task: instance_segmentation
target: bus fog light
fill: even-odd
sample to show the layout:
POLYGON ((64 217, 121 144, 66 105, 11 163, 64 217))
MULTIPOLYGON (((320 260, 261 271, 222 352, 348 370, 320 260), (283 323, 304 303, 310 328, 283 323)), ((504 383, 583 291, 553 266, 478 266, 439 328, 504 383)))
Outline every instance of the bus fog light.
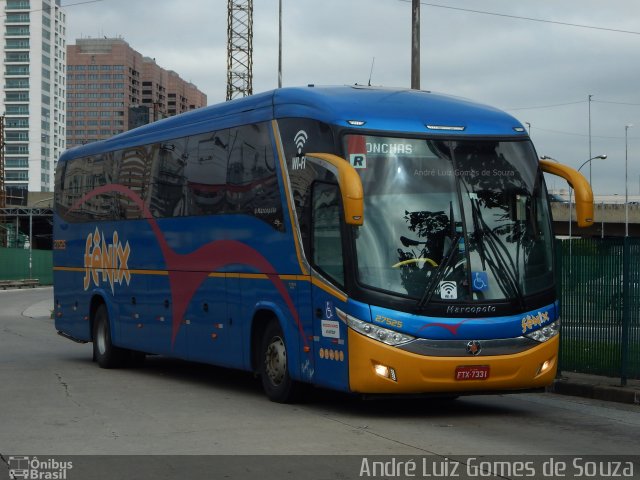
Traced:
POLYGON ((395 370, 391 367, 386 366, 381 364, 374 364, 374 369, 376 374, 382 377, 390 379, 397 382, 397 376, 395 370))
POLYGON ((546 360, 546 361, 542 363, 539 367, 536 375, 540 375, 546 373, 549 369, 553 367, 554 363, 552 360, 546 360))

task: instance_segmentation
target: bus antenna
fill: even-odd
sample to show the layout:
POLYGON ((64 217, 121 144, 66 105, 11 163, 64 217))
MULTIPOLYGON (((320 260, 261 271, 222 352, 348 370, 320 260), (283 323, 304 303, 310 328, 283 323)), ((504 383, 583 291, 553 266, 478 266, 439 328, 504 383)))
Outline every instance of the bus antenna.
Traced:
POLYGON ((371 66, 369 79, 368 84, 369 88, 371 85, 371 81, 374 67, 375 61, 375 57, 373 57, 371 66))

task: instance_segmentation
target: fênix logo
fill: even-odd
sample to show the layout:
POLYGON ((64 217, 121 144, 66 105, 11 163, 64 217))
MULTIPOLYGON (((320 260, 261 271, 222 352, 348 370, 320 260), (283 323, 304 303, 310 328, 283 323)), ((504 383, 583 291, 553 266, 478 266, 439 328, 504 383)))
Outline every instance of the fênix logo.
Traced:
POLYGON ((119 238, 118 232, 114 231, 109 243, 103 232, 100 232, 97 227, 94 233, 90 233, 87 237, 84 258, 85 275, 84 280, 84 290, 88 289, 93 281, 94 286, 100 286, 100 282, 108 282, 111 288, 112 293, 114 293, 114 284, 122 285, 123 280, 129 285, 131 275, 128 266, 128 261, 130 253, 130 247, 128 241, 123 245, 119 238))
POLYGON ((536 327, 542 326, 550 321, 549 312, 538 312, 537 315, 528 315, 521 320, 522 328, 522 333, 526 333, 528 330, 532 330, 536 327))

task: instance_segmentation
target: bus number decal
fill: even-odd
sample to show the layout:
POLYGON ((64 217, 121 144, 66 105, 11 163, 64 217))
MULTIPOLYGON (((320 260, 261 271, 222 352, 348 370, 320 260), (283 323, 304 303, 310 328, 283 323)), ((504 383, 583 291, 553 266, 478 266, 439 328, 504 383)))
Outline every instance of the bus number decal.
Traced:
POLYGON ((95 232, 88 235, 86 241, 84 259, 85 274, 84 281, 84 291, 90 287, 92 281, 95 286, 100 286, 100 273, 102 276, 102 282, 108 282, 111 288, 112 294, 114 293, 114 284, 122 285, 123 280, 129 285, 131 275, 128 266, 128 261, 130 253, 130 247, 128 241, 123 245, 119 238, 118 232, 114 230, 111 243, 108 244, 103 231, 102 233, 96 228, 95 232))

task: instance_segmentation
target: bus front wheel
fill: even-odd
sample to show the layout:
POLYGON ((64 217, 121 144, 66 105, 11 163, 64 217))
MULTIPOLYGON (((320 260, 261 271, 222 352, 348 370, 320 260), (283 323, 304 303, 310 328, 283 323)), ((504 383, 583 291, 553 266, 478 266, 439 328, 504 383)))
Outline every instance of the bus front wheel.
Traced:
POLYGON ((105 305, 103 304, 96 309, 93 326, 93 355, 94 359, 101 368, 116 368, 122 366, 125 360, 126 351, 113 345, 111 341, 111 336, 108 313, 105 305))
POLYGON ((277 321, 271 320, 264 331, 261 344, 259 361, 260 365, 259 370, 263 388, 268 398, 274 402, 285 403, 290 403, 296 401, 299 397, 301 385, 290 377, 287 362, 287 349, 282 329, 277 321))

